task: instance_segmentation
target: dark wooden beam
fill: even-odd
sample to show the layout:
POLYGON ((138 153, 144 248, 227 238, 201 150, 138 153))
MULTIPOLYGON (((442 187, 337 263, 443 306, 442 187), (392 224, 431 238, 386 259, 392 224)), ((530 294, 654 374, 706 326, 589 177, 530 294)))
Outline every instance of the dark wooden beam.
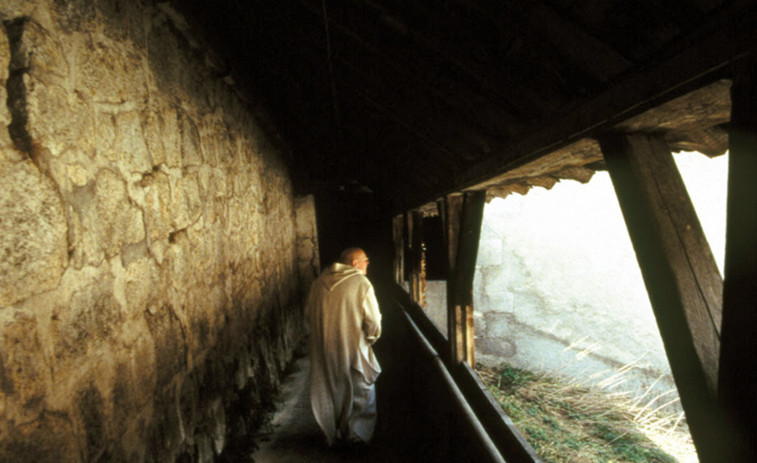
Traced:
MULTIPOLYGON (((633 200, 645 202, 643 210, 628 210, 627 220, 634 220, 635 214, 649 214, 653 229, 644 229, 644 234, 633 236, 637 252, 648 252, 649 241, 655 240, 662 249, 665 269, 670 272, 674 287, 661 289, 671 291, 684 312, 698 358, 704 372, 710 392, 716 395, 719 348, 719 336, 722 314, 721 304, 723 283, 718 268, 684 184, 666 142, 660 137, 651 137, 644 135, 616 135, 614 140, 604 136, 600 139, 621 204, 630 204, 624 196, 639 191, 643 196, 633 200), (634 185, 623 184, 623 179, 633 181, 634 185), (618 168, 628 169, 619 173, 618 168)), ((650 275, 645 280, 658 280, 657 273, 663 270, 657 268, 641 269, 650 275)), ((648 262, 640 257, 640 264, 648 262)), ((636 230, 629 225, 629 230, 636 230)))
POLYGON ((406 280, 408 283, 408 287, 406 288, 411 295, 412 299, 412 293, 409 289, 410 282, 412 278, 412 263, 413 254, 412 243, 413 229, 412 212, 406 212, 402 214, 403 220, 403 234, 405 238, 404 247, 404 252, 405 258, 404 262, 403 277, 404 281, 400 284, 403 285, 406 280))
POLYGON ((467 192, 464 196, 463 213, 461 223, 459 249, 457 256, 456 272, 457 278, 455 292, 459 306, 464 307, 465 325, 464 333, 465 337, 465 359, 471 367, 475 367, 475 344, 473 290, 473 286, 478 249, 486 195, 484 190, 467 192))
POLYGON ((451 364, 456 364, 463 361, 464 344, 463 343, 461 314, 456 303, 455 288, 457 255, 460 230, 460 219, 462 215, 463 199, 462 195, 449 195, 444 198, 444 205, 441 209, 444 226, 444 235, 447 251, 448 276, 447 281, 447 313, 449 349, 447 361, 451 364))
POLYGON ((450 195, 445 198, 444 206, 439 209, 444 213, 443 217, 448 255, 449 274, 447 282, 448 318, 448 331, 451 365, 466 361, 470 366, 475 366, 475 352, 473 314, 473 282, 486 194, 485 191, 466 192, 463 196, 450 195))
POLYGON ((459 174, 450 189, 471 187, 581 139, 604 131, 624 120, 710 82, 723 75, 727 66, 745 58, 757 45, 757 30, 753 26, 757 20, 757 5, 735 5, 716 15, 693 36, 684 38, 676 45, 670 47, 671 53, 634 72, 626 74, 604 90, 567 111, 560 113, 507 145, 505 150, 475 163, 459 174))
POLYGON ((551 54, 549 59, 542 60, 544 66, 558 66, 562 73, 566 73, 571 87, 589 89, 600 83, 606 82, 629 69, 634 63, 609 45, 601 41, 545 3, 532 0, 511 0, 495 3, 484 0, 456 0, 468 8, 472 5, 488 18, 492 19, 501 27, 508 27, 514 20, 523 26, 523 33, 531 35, 542 43, 544 52, 551 54))
POLYGON ((757 461, 757 358, 757 87, 757 58, 753 57, 736 70, 732 92, 732 114, 730 126, 730 142, 724 289, 720 379, 720 399, 735 421, 739 433, 750 445, 745 450, 744 461, 757 461))
POLYGON ((423 274, 423 255, 422 244, 423 228, 422 214, 419 210, 415 210, 410 213, 412 222, 411 249, 412 249, 411 258, 411 277, 410 282, 411 294, 414 302, 422 307, 424 306, 425 290, 425 280, 423 274))
MULTIPOLYGON (((449 100, 454 99, 456 91, 434 98, 423 97, 431 88, 428 83, 419 86, 417 79, 407 78, 407 69, 397 70, 376 57, 366 57, 362 47, 340 46, 332 55, 331 59, 335 65, 334 86, 338 95, 340 112, 350 110, 375 111, 386 117, 388 122, 398 126, 405 132, 436 145, 441 153, 458 162, 462 159, 472 160, 501 147, 503 139, 480 126, 480 106, 472 111, 473 102, 450 104, 449 100), (360 100, 367 104, 352 104, 360 100)), ((323 32, 313 25, 299 30, 300 40, 288 36, 289 48, 308 50, 307 57, 326 56, 325 41, 322 36, 323 32)), ((349 136, 351 121, 362 121, 364 116, 360 114, 350 117, 343 114, 341 120, 345 135, 349 136)), ((336 25, 331 33, 349 41, 360 40, 352 34, 344 37, 343 28, 336 25)), ((314 14, 313 19, 322 20, 311 4, 308 9, 314 14)))
POLYGON ((404 222, 403 215, 398 215, 393 218, 392 226, 394 251, 393 267, 395 283, 402 285, 404 280, 405 238, 404 229, 404 222))
MULTIPOLYGON (((410 85, 421 90, 424 95, 428 92, 456 107, 471 120, 475 120, 482 126, 494 124, 499 128, 488 132, 492 134, 507 133, 514 127, 520 127, 524 118, 534 117, 535 109, 519 99, 514 102, 499 99, 495 100, 489 95, 474 86, 461 85, 460 79, 450 74, 449 63, 432 56, 419 57, 397 36, 395 31, 391 31, 391 41, 386 38, 391 28, 381 21, 383 8, 376 9, 352 8, 350 17, 341 9, 336 9, 329 14, 333 33, 338 33, 347 39, 342 46, 346 48, 357 48, 363 55, 366 62, 374 61, 392 70, 389 74, 395 76, 394 85, 410 85)), ((322 22, 322 10, 319 3, 309 0, 297 0, 322 22)))
MULTIPOLYGON (((414 50, 422 50, 425 64, 435 63, 445 74, 465 83, 468 88, 475 88, 492 100, 521 108, 521 114, 530 113, 537 118, 567 102, 567 96, 556 90, 560 85, 534 67, 531 60, 526 58, 528 51, 512 50, 507 57, 508 65, 502 66, 503 57, 500 51, 502 43, 491 43, 482 36, 473 31, 469 22, 461 22, 461 9, 452 15, 438 7, 419 3, 407 3, 402 5, 402 10, 395 11, 373 0, 356 0, 361 3, 374 9, 378 17, 394 24, 395 31, 407 38, 414 50), (423 18, 415 23, 400 23, 400 18, 407 20, 423 18), (446 28, 428 27, 433 24, 447 24, 446 28), (522 52, 523 59, 513 60, 516 55, 522 52), (522 77, 531 76, 531 82, 522 77), (458 23, 449 25, 451 20, 458 23), (538 81, 537 85, 533 85, 534 80, 538 81)), ((489 19, 483 16, 477 19, 479 27, 489 23, 489 19)), ((513 22, 511 29, 517 29, 517 22, 513 22)))
POLYGON ((638 135, 610 133, 600 136, 599 140, 620 204, 636 254, 695 445, 701 461, 735 461, 725 457, 732 449, 732 442, 721 409, 717 406, 714 379, 717 373, 718 337, 716 327, 719 323, 720 295, 719 274, 668 148, 661 138, 638 135))

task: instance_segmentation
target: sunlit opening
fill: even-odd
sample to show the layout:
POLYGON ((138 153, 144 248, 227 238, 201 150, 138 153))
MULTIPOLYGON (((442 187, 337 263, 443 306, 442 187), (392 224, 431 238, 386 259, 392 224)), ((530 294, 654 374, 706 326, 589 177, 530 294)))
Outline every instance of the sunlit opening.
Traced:
MULTIPOLYGON (((616 397, 624 397, 638 408, 638 427, 664 451, 679 461, 697 461, 687 429, 668 362, 636 258, 608 172, 597 172, 588 184, 564 180, 549 190, 534 188, 525 196, 511 195, 504 199, 495 199, 485 207, 474 289, 476 340, 476 360, 491 368, 504 363, 513 367, 560 377, 584 385, 590 385, 616 397), (650 411, 667 413, 671 418, 663 423, 655 418, 654 426, 645 426, 641 419, 651 420, 650 411)), ((721 272, 723 267, 727 170, 727 155, 710 159, 702 154, 686 152, 674 155, 721 272)))

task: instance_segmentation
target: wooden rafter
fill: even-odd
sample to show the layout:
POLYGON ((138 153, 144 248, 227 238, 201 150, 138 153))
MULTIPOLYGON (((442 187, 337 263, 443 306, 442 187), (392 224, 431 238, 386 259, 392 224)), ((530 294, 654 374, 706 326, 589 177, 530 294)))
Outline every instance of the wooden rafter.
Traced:
POLYGON ((447 289, 448 314, 449 358, 452 365, 465 361, 471 366, 475 366, 475 352, 473 314, 473 281, 486 193, 483 191, 467 192, 463 195, 448 195, 439 207, 439 212, 443 218, 445 241, 447 245, 448 272, 447 289))
POLYGON ((738 427, 738 435, 747 442, 739 461, 757 461, 757 395, 754 390, 757 379, 757 273, 757 184, 754 179, 757 174, 757 58, 753 57, 737 69, 732 90, 732 100, 733 108, 730 129, 730 142, 724 290, 723 301, 723 315, 719 386, 720 400, 738 427))
POLYGON ((716 79, 727 65, 745 58, 757 44, 757 31, 753 26, 757 13, 754 8, 742 7, 729 10, 720 15, 713 17, 709 24, 693 38, 682 40, 680 46, 665 59, 618 80, 605 90, 563 114, 558 115, 550 122, 507 145, 508 162, 503 162, 502 153, 497 153, 476 163, 460 173, 455 182, 458 187, 466 187, 475 185, 583 138, 598 133, 663 102, 716 79))
POLYGON ((719 347, 720 305, 722 285, 719 273, 669 149, 660 137, 609 133, 602 135, 599 139, 637 257, 695 445, 702 461, 730 461, 733 441, 722 412, 716 404, 717 368, 719 347))

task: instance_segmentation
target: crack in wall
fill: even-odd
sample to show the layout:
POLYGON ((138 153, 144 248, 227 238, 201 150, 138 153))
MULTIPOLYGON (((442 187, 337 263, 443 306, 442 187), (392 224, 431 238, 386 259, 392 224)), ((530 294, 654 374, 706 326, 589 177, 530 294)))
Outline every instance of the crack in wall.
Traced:
POLYGON ((33 160, 31 136, 28 131, 28 117, 26 97, 26 86, 24 82, 24 77, 28 72, 30 68, 29 62, 23 48, 23 36, 29 21, 29 17, 21 17, 3 22, 8 37, 10 52, 9 76, 6 83, 7 97, 6 103, 11 116, 11 121, 8 127, 9 133, 15 147, 33 160))

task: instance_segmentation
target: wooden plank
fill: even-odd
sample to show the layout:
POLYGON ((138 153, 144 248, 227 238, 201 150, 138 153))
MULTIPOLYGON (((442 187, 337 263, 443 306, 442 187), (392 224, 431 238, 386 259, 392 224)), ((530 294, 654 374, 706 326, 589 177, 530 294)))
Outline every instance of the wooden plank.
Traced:
POLYGON ((473 305, 473 280, 477 255, 486 194, 485 191, 474 191, 465 193, 460 227, 458 249, 455 262, 456 281, 455 294, 461 305, 473 305))
MULTIPOLYGON (((334 9, 329 15, 332 32, 340 35, 345 44, 340 53, 347 56, 354 50, 361 58, 357 62, 381 62, 373 71, 377 80, 385 82, 388 87, 395 86, 407 86, 407 91, 425 94, 429 92, 455 112, 481 128, 494 137, 511 133, 514 127, 521 127, 523 110, 534 111, 529 108, 514 108, 509 103, 501 101, 492 101, 491 97, 471 87, 460 85, 460 79, 449 75, 449 63, 431 55, 421 61, 406 47, 393 47, 386 39, 387 26, 376 20, 376 13, 383 14, 384 7, 374 3, 368 8, 351 9, 351 14, 341 8, 334 9)), ((298 0, 310 13, 317 17, 319 24, 323 21, 321 4, 312 0, 298 0)), ((323 40, 311 41, 310 45, 319 46, 323 40)), ((316 56, 322 56, 324 52, 319 52, 316 56)), ((298 43, 297 48, 304 46, 298 43)), ((314 30, 321 30, 314 26, 314 30)))
POLYGON ((475 365, 475 355, 473 313, 473 283, 477 256, 486 195, 486 191, 480 191, 466 192, 464 196, 457 254, 456 258, 454 294, 456 306, 460 307, 460 316, 462 324, 461 335, 463 339, 464 359, 471 366, 475 365))
POLYGON ((464 339, 465 360, 469 366, 475 366, 475 336, 474 313, 474 309, 472 305, 465 305, 464 310, 465 316, 463 333, 464 339))
MULTIPOLYGON (((707 379, 708 387, 714 396, 716 392, 719 349, 719 333, 721 321, 722 278, 682 179, 666 143, 662 138, 643 135, 630 135, 625 137, 623 153, 615 153, 610 157, 625 156, 634 181, 641 190, 654 227, 642 238, 659 240, 666 260, 665 265, 670 269, 675 285, 670 291, 675 291, 682 305, 699 359, 707 379)), ((618 192, 618 196, 628 192, 623 190, 618 192)))
POLYGON ((627 225, 658 325, 694 442, 702 461, 734 461, 721 458, 731 450, 731 440, 721 411, 716 405, 712 375, 718 364, 712 365, 713 350, 717 352, 717 335, 710 311, 714 310, 710 285, 714 285, 715 274, 705 269, 701 275, 698 269, 702 262, 692 265, 690 261, 706 261, 703 239, 685 239, 680 236, 695 230, 695 218, 684 189, 670 157, 670 152, 662 140, 644 135, 627 135, 612 133, 601 136, 599 140, 627 225))
POLYGON ((736 69, 732 91, 732 114, 730 126, 730 142, 724 292, 719 394, 721 403, 731 414, 744 441, 750 443, 744 447, 745 454, 739 461, 757 461, 757 396, 754 391, 757 380, 757 277, 757 97, 757 58, 753 57, 745 65, 736 69))
POLYGON ((753 26, 757 17, 757 9, 753 6, 736 5, 723 10, 700 29, 697 36, 687 38, 674 47, 676 52, 667 57, 616 80, 612 85, 564 113, 555 115, 554 121, 546 121, 512 143, 507 144, 505 151, 496 153, 473 164, 459 174, 453 186, 457 188, 471 187, 585 137, 601 132, 622 121, 716 79, 725 67, 743 59, 752 51, 757 43, 757 30, 753 26), (503 162, 503 154, 506 150, 509 162, 503 162))
POLYGON ((402 285, 404 278, 404 261, 405 251, 404 220, 403 215, 398 215, 393 218, 393 234, 394 256, 393 264, 394 272, 394 278, 396 283, 402 285))
POLYGON ((464 347, 462 343, 462 334, 461 329, 462 323, 455 295, 456 267, 460 226, 460 219, 462 215, 463 199, 462 195, 449 195, 444 198, 444 213, 443 217, 445 232, 445 241, 447 248, 448 275, 447 280, 447 312, 449 348, 446 360, 452 364, 456 364, 463 360, 464 347))
POLYGON ((454 356, 453 358, 456 364, 466 361, 465 329, 465 319, 463 309, 460 305, 454 305, 455 329, 454 336, 450 339, 451 344, 454 344, 454 356))
POLYGON ((422 264, 423 266, 422 236, 423 232, 422 213, 415 209, 412 213, 412 260, 411 264, 412 268, 411 279, 411 292, 414 302, 423 306, 424 293, 423 286, 424 286, 422 264))
MULTIPOLYGON (((403 221, 405 241, 404 246, 405 262, 404 271, 404 281, 407 281, 408 289, 412 278, 412 240, 413 232, 412 213, 409 211, 403 214, 403 221)), ((411 295, 411 297, 413 292, 409 291, 411 295)))

